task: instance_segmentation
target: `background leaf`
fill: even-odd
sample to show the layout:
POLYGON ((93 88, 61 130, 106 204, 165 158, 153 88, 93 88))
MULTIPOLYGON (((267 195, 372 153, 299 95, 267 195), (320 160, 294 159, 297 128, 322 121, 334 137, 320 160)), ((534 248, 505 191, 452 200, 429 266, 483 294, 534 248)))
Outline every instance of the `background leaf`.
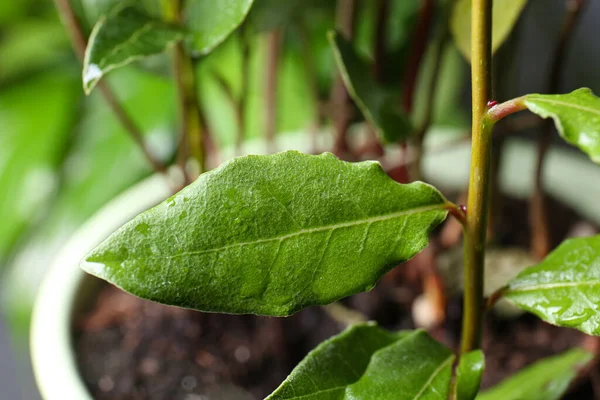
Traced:
MULTIPOLYGON (((527 0, 493 0, 492 29, 492 52, 496 51, 508 37, 514 27, 527 3, 527 0)), ((468 61, 471 57, 471 0, 458 0, 454 6, 451 18, 451 31, 458 48, 459 48, 468 61)))
POLYGON ((596 97, 590 89, 582 88, 567 94, 555 95, 529 94, 525 96, 524 101, 530 111, 544 118, 552 118, 560 135, 568 142, 578 147, 587 154, 595 163, 600 163, 600 98, 596 97))
POLYGON ((456 383, 456 400, 474 400, 479 390, 482 377, 484 371, 485 361, 484 353, 480 350, 477 350, 464 354, 460 358, 457 370, 456 383))
POLYGON ((574 349, 560 355, 548 358, 538 362, 524 369, 493 388, 477 396, 477 400, 558 400, 566 391, 571 381, 577 374, 577 370, 583 366, 592 359, 593 355, 580 349, 574 349))
POLYGON ((252 7, 254 0, 188 0, 186 3, 185 18, 188 29, 192 32, 192 36, 188 42, 190 50, 196 55, 204 55, 208 53, 225 40, 244 20, 252 7))
POLYGON ((337 34, 332 33, 329 37, 337 63, 348 92, 369 122, 374 126, 382 140, 389 143, 394 143, 407 138, 413 131, 408 117, 400 111, 400 101, 397 91, 390 92, 378 85, 371 73, 370 67, 356 53, 351 43, 337 34))
POLYGON ((538 265, 526 269, 514 279, 510 281, 505 296, 519 307, 531 312, 548 322, 556 325, 575 328, 592 335, 600 335, 600 313, 599 309, 600 299, 600 235, 587 238, 568 239, 563 243, 538 265))
POLYGON ((371 289, 379 278, 392 267, 410 258, 426 246, 430 230, 446 218, 446 201, 435 188, 420 182, 402 186, 390 179, 376 162, 346 163, 329 154, 312 156, 291 151, 267 156, 249 156, 237 158, 206 174, 164 203, 137 217, 110 237, 87 258, 84 269, 138 296, 168 304, 215 312, 246 313, 279 316, 289 315, 307 306, 330 303, 348 295, 371 289))
POLYGON ((306 357, 274 393, 269 396, 266 400, 321 399, 376 399, 381 400, 446 399, 451 375, 451 369, 454 356, 451 351, 431 338, 423 331, 390 333, 373 325, 359 325, 350 328, 341 334, 321 344, 306 357))
POLYGON ((76 110, 80 96, 73 88, 73 84, 76 80, 76 75, 51 73, 39 76, 21 84, 12 86, 10 91, 4 91, 0 99, 0 194, 0 259, 1 263, 24 230, 46 211, 45 207, 57 186, 57 166, 63 159, 70 136, 70 129, 73 123, 72 114, 76 110))
POLYGON ((135 6, 119 7, 98 22, 91 33, 85 55, 83 71, 83 82, 85 93, 90 93, 94 86, 104 75, 112 70, 149 56, 164 52, 167 48, 183 37, 183 33, 180 29, 153 18, 135 6))

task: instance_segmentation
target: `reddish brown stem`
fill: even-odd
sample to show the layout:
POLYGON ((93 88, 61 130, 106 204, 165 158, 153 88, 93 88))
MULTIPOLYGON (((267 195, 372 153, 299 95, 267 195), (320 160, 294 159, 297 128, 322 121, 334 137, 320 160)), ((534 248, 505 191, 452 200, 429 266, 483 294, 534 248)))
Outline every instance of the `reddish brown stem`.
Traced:
POLYGON ((410 57, 403 77, 404 89, 402 100, 402 106, 409 114, 412 110, 414 101, 414 94, 416 87, 418 75, 427 45, 433 19, 435 4, 435 0, 421 0, 422 4, 416 27, 413 33, 410 57))
MULTIPOLYGON (((538 137, 538 151, 534 181, 534 192, 530 201, 530 222, 532 231, 531 248, 534 257, 539 260, 543 259, 551 250, 551 242, 543 183, 544 160, 552 140, 553 124, 552 120, 546 120, 538 137)), ((558 91, 564 64, 566 52, 575 27, 588 0, 567 0, 567 12, 556 47, 553 54, 551 72, 548 85, 550 94, 558 91)))
MULTIPOLYGON (((117 99, 115 94, 105 81, 99 81, 98 86, 105 100, 116 117, 142 152, 148 162, 156 172, 164 173, 166 169, 165 165, 157 158, 153 155, 145 143, 141 129, 135 123, 129 114, 117 99)), ((59 13, 62 21, 70 37, 74 49, 79 59, 83 61, 87 45, 87 41, 77 17, 74 12, 69 0, 54 0, 55 6, 59 13)))
POLYGON ((277 127, 277 102, 278 76, 281 45, 281 30, 277 29, 267 34, 267 61, 265 87, 265 112, 264 116, 265 138, 267 145, 267 149, 270 153, 275 151, 275 135, 277 127))
MULTIPOLYGON (((332 118, 333 117, 335 129, 335 139, 333 153, 341 157, 345 156, 349 149, 346 136, 350 123, 349 107, 350 99, 341 76, 338 71, 336 78, 331 94, 332 118)), ((336 14, 336 27, 339 33, 347 40, 351 40, 354 32, 354 23, 356 8, 356 0, 338 0, 336 14)))

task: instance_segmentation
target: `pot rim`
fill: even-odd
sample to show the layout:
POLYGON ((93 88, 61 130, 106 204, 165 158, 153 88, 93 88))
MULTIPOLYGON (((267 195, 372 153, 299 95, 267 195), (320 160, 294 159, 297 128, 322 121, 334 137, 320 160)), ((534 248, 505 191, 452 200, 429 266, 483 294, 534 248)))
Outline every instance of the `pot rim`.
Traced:
POLYGON ((31 356, 35 379, 43 398, 47 400, 93 400, 79 372, 72 340, 72 324, 73 316, 84 303, 90 304, 85 297, 90 297, 94 294, 93 285, 95 281, 79 267, 80 262, 91 250, 122 225, 138 214, 166 199, 172 192, 167 179, 161 175, 154 175, 127 190, 108 203, 75 232, 56 255, 42 283, 33 308, 30 338, 31 356))

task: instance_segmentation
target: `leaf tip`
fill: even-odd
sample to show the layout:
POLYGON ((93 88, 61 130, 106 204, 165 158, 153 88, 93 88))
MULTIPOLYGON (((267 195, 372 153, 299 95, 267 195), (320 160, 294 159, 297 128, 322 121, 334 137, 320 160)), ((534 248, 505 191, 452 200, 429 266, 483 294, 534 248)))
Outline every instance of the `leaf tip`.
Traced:
POLYGON ((86 95, 89 95, 95 86, 102 77, 103 76, 103 72, 99 66, 95 64, 86 64, 83 71, 83 88, 86 95))
POLYGON ((80 262, 80 268, 86 272, 92 275, 99 277, 103 277, 107 266, 103 263, 95 261, 91 261, 92 258, 88 256, 80 262))

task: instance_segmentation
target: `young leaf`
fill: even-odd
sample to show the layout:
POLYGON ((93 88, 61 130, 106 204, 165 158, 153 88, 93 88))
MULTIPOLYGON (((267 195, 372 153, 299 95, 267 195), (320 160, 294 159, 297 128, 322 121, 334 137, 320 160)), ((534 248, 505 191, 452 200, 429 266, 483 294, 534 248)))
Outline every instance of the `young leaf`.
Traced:
POLYGON ((307 355, 275 392, 265 400, 324 399, 374 399, 383 400, 446 399, 454 356, 450 350, 430 337, 423 331, 391 333, 372 325, 357 325, 321 344, 307 355))
POLYGON ((567 94, 557 95, 551 95, 531 94, 524 97, 524 103, 530 111, 544 118, 553 118, 560 135, 568 142, 576 146, 589 155, 594 162, 600 163, 600 98, 596 97, 589 88, 582 88, 567 94))
POLYGON ((392 267, 410 258, 426 246, 429 232, 446 218, 446 201, 435 188, 420 182, 402 186, 390 179, 376 162, 346 163, 329 154, 314 156, 290 151, 266 156, 249 156, 237 158, 206 174, 167 201, 137 217, 110 237, 87 257, 84 269, 138 296, 164 303, 213 312, 248 313, 277 316, 289 315, 307 306, 330 303, 348 295, 371 289, 379 278, 392 267))
POLYGON ((551 357, 538 362, 524 369, 493 388, 479 395, 476 400, 559 400, 567 389, 571 380, 577 375, 577 370, 590 361, 593 355, 580 349, 574 349, 557 356, 551 357))
POLYGON ((163 52, 176 42, 184 37, 183 31, 177 27, 169 25, 159 20, 154 19, 134 5, 124 7, 118 7, 106 16, 101 18, 95 26, 91 34, 85 54, 83 73, 83 84, 85 92, 89 94, 99 80, 110 71, 145 57, 163 52))
POLYGON ((515 278, 509 282, 508 288, 504 295, 519 307, 535 314, 547 322, 557 325, 579 329, 587 334, 600 335, 600 235, 594 237, 570 239, 564 242, 543 261, 536 266, 525 269, 515 278))
POLYGON ((351 43, 346 40, 338 34, 330 33, 329 38, 340 72, 349 94, 360 109, 367 120, 375 127, 380 138, 388 143, 395 143, 408 137, 412 131, 409 119, 399 108, 400 101, 398 95, 390 92, 378 85, 371 73, 369 65, 362 60, 356 53, 351 43))
POLYGON ((189 0, 186 2, 185 17, 186 25, 192 34, 188 43, 190 50, 197 55, 203 55, 207 54, 224 41, 244 20, 252 7, 254 0, 189 0))
POLYGON ((483 373, 485 364, 484 357, 484 353, 480 350, 476 350, 465 354, 460 357, 459 364, 457 369, 456 384, 456 400, 473 400, 479 391, 481 380, 483 373))
MULTIPOLYGON (((492 52, 496 51, 508 37, 524 8, 528 0, 493 0, 492 23, 492 52)), ((458 0, 454 6, 451 18, 451 31, 455 42, 467 60, 471 59, 471 0, 458 0)))

